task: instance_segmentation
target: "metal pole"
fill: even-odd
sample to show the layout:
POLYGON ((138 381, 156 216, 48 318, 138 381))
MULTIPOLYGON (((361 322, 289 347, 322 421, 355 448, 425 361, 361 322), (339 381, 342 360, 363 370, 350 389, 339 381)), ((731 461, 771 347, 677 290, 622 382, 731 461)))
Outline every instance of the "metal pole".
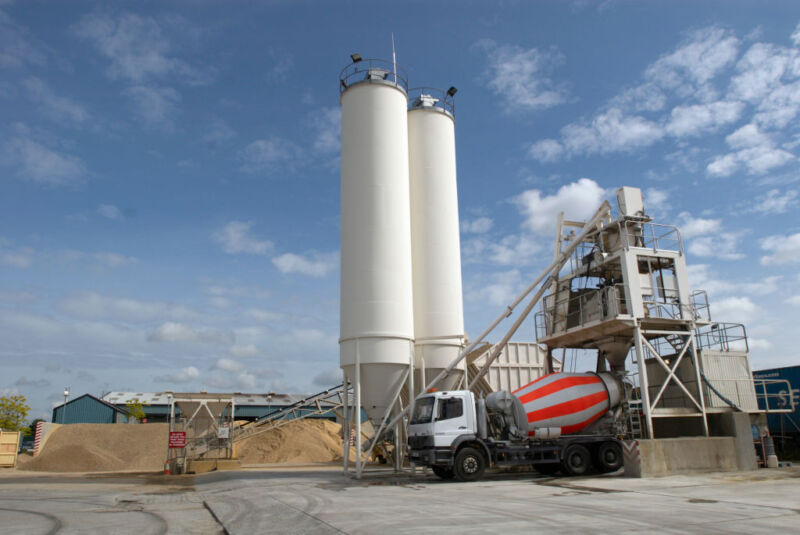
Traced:
POLYGON ((359 341, 357 337, 355 341, 356 349, 355 376, 355 406, 354 408, 356 428, 356 438, 355 442, 356 452, 356 478, 360 480, 362 469, 362 461, 361 448, 362 444, 361 427, 361 396, 360 373, 360 362, 359 341))
POLYGON ((343 469, 345 473, 349 473, 349 462, 351 427, 351 417, 349 403, 349 391, 348 379, 343 370, 343 386, 344 390, 343 394, 344 398, 343 425, 343 459, 344 465, 343 469))
POLYGON ((634 329, 634 339, 636 351, 637 365, 639 371, 640 395, 642 402, 642 406, 645 412, 645 421, 649 440, 654 438, 653 426, 649 396, 648 381, 645 362, 643 346, 641 342, 641 330, 638 323, 634 329))
POLYGON ((703 423, 703 427, 705 436, 709 436, 709 432, 703 389, 704 389, 700 374, 700 363, 697 355, 694 335, 695 331, 695 327, 693 324, 690 328, 691 330, 689 340, 686 342, 691 344, 691 353, 696 373, 696 382, 698 390, 699 402, 701 409, 703 423))

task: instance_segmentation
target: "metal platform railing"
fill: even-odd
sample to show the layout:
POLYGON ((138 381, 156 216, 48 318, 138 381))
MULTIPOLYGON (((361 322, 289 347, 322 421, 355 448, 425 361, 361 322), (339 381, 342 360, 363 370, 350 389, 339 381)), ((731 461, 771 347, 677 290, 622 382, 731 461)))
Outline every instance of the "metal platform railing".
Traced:
POLYGON ((698 345, 698 349, 703 349, 723 351, 738 351, 749 352, 749 348, 746 331, 744 325, 733 323, 714 323, 708 326, 700 328, 695 332, 695 337, 698 345))

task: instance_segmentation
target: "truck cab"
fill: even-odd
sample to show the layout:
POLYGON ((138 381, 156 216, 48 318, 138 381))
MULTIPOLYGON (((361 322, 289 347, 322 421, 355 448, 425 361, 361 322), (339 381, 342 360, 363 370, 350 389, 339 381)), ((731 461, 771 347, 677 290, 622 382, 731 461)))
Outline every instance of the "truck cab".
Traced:
POLYGON ((416 464, 431 467, 436 475, 446 478, 470 479, 470 469, 478 478, 482 473, 489 458, 485 445, 479 440, 475 396, 471 391, 444 391, 425 394, 417 398, 408 429, 408 440, 410 460, 416 464), (466 448, 482 458, 460 459, 458 453, 466 448), (456 467, 457 461, 461 461, 460 465, 456 467))

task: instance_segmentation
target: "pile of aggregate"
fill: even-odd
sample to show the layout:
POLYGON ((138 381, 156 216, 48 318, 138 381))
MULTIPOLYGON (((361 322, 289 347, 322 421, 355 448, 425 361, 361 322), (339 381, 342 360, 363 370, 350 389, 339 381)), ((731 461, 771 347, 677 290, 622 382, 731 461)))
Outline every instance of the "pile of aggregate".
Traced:
POLYGON ((62 426, 54 430, 37 456, 25 460, 17 469, 50 472, 91 472, 124 471, 147 472, 163 470, 166 457, 169 425, 165 423, 151 424, 71 424, 62 426))
MULTIPOLYGON (((244 464, 297 463, 320 463, 341 461, 343 457, 341 425, 327 420, 309 418, 288 423, 280 427, 263 432, 243 440, 237 444, 236 456, 244 464)), ((355 459, 355 449, 351 447, 350 460, 355 459)))

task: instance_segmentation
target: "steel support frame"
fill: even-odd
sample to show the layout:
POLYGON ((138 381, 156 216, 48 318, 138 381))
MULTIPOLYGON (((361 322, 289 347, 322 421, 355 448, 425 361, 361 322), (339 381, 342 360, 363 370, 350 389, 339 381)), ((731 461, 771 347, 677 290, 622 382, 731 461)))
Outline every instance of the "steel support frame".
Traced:
POLYGON ((653 424, 653 412, 670 382, 674 382, 698 410, 696 414, 688 415, 702 418, 704 435, 709 436, 707 417, 700 374, 700 364, 697 355, 693 327, 686 331, 663 331, 642 329, 638 323, 634 330, 634 342, 642 403, 647 433, 648 438, 655 438, 653 424), (686 340, 671 368, 646 338, 646 334, 668 335, 677 335, 682 337, 686 340), (668 374, 654 399, 650 401, 649 382, 645 362, 648 352, 668 374), (675 374, 682 359, 688 352, 695 369, 696 383, 698 387, 698 400, 694 397, 683 383, 675 374))

